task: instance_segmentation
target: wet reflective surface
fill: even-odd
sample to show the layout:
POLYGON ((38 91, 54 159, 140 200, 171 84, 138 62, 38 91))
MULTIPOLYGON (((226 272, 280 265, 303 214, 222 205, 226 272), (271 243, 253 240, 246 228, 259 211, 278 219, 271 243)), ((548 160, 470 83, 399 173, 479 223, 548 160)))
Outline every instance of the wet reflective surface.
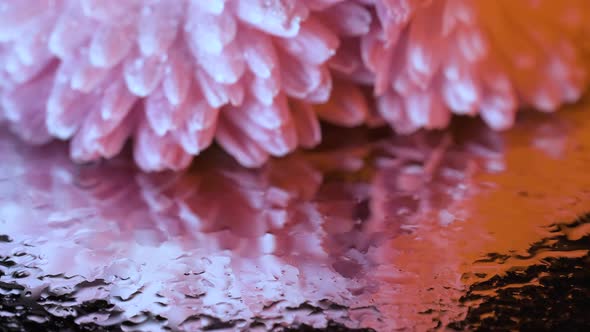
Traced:
POLYGON ((276 160, 259 170, 246 170, 215 149, 199 158, 192 169, 183 173, 146 174, 136 171, 127 158, 83 166, 70 163, 65 145, 57 144, 40 148, 27 147, 5 133, 0 141, 0 321, 1 331, 43 330, 54 331, 153 331, 325 329, 343 331, 347 329, 404 330, 544 329, 583 330, 590 322, 585 316, 590 310, 590 173, 590 106, 580 105, 554 115, 524 114, 515 129, 505 133, 493 133, 476 120, 459 120, 451 130, 396 138, 384 130, 340 130, 328 128, 323 147, 276 160))

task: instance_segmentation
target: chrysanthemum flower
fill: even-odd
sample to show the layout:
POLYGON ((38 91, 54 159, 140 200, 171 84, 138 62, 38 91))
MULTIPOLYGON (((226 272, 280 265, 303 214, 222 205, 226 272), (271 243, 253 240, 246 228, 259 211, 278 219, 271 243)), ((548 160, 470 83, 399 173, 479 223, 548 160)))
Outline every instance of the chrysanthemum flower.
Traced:
MULTIPOLYGON (((299 146, 313 146, 321 139, 316 113, 310 105, 327 101, 332 89, 332 79, 326 63, 339 46, 341 36, 357 36, 368 32, 371 17, 369 11, 356 3, 339 0, 184 0, 180 1, 142 0, 21 0, 0 2, 0 43, 2 116, 9 122, 13 130, 30 142, 43 143, 54 137, 71 140, 71 157, 80 162, 116 155, 129 137, 133 139, 135 160, 144 170, 181 169, 215 140, 246 167, 259 165, 271 155, 283 155, 299 146)), ((326 108, 317 112, 328 118, 337 118, 326 108)), ((344 92, 350 100, 361 96, 344 92)), ((344 91, 356 88, 344 85, 344 91)))
POLYGON ((260 166, 270 155, 281 156, 300 146, 312 147, 322 139, 317 117, 339 125, 352 126, 378 120, 359 85, 374 86, 380 116, 402 134, 421 128, 440 128, 446 126, 452 114, 479 114, 495 129, 507 128, 513 123, 516 110, 527 106, 551 112, 563 103, 577 100, 588 82, 588 68, 583 59, 590 30, 590 3, 584 0, 495 0, 177 0, 10 0, 0 2, 0 120, 5 120, 15 132, 32 143, 44 143, 54 137, 70 141, 71 157, 80 162, 115 156, 129 139, 133 141, 135 160, 145 170, 182 169, 214 140, 245 166, 260 166))
POLYGON ((368 0, 374 3, 379 20, 375 20, 371 32, 362 38, 362 53, 366 64, 375 74, 375 90, 381 115, 399 132, 411 132, 421 127, 438 128, 447 126, 451 114, 479 114, 493 129, 502 129, 512 126, 517 108, 530 107, 545 111, 555 111, 560 104, 577 100, 588 83, 588 69, 583 60, 583 44, 587 43, 590 2, 582 0, 555 1, 551 0, 498 1, 478 0, 442 0, 438 1, 418 0, 368 0))

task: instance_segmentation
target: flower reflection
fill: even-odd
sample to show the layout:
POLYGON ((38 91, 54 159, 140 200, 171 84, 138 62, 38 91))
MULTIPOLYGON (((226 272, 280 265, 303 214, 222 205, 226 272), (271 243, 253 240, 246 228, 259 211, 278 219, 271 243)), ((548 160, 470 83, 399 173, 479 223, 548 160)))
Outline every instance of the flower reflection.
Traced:
MULTIPOLYGON (((547 264, 546 259, 587 256, 588 248, 580 247, 573 252, 564 252, 558 248, 530 249, 533 243, 539 241, 553 243, 555 223, 572 220, 588 210, 590 179, 581 166, 587 162, 588 127, 590 123, 582 111, 585 106, 580 106, 563 116, 540 116, 527 114, 521 118, 517 130, 503 134, 486 133, 474 126, 459 134, 457 143, 470 153, 461 155, 451 146, 429 183, 414 191, 424 197, 423 189, 430 196, 428 209, 413 209, 409 215, 411 231, 386 239, 374 252, 372 258, 378 267, 374 272, 380 291, 369 296, 370 300, 380 304, 381 312, 380 320, 363 316, 364 324, 385 330, 393 328, 427 330, 450 326, 469 327, 452 322, 461 321, 469 310, 470 324, 474 323, 474 315, 484 320, 494 315, 494 310, 507 310, 499 307, 475 310, 480 303, 470 295, 465 303, 465 294, 479 293, 471 290, 481 284, 508 274, 521 273, 536 264, 547 264), (504 257, 498 260, 487 257, 504 257)), ((492 286, 486 295, 493 298, 502 292, 492 286)), ((390 183, 383 193, 392 193, 400 182, 390 183)), ((580 234, 590 234, 587 224, 575 228, 580 234)), ((515 283, 502 286, 515 288, 526 287, 528 283, 515 283)), ((512 298, 509 302, 517 311, 520 303, 512 298)), ((485 328, 502 329, 504 325, 492 325, 485 328)), ((420 174, 416 181, 424 180, 424 174, 420 174)), ((558 230, 564 237, 566 230, 558 230)), ((476 320, 474 326, 483 326, 476 320)))
MULTIPOLYGON (((448 325, 465 317, 469 307, 460 301, 471 284, 484 281, 523 262, 519 257, 484 265, 480 259, 491 253, 517 254, 545 236, 542 229, 559 218, 567 219, 582 211, 580 188, 590 188, 590 177, 580 175, 588 123, 576 110, 553 116, 524 116, 515 130, 504 135, 490 131, 478 121, 462 120, 452 130, 398 137, 376 130, 346 131, 328 128, 324 145, 314 152, 301 152, 273 161, 256 170, 243 168, 219 150, 209 150, 193 168, 181 173, 140 173, 126 156, 103 163, 77 166, 69 161, 66 147, 56 144, 40 149, 24 146, 5 134, 1 141, 0 226, 0 289, 5 296, 34 299, 50 317, 71 317, 77 325, 96 324, 127 329, 158 330, 167 327, 190 331, 207 327, 242 329, 308 325, 323 327, 331 320, 351 327, 370 327, 383 330, 412 328, 422 330, 448 325), (107 304, 95 310, 79 309, 98 299, 107 304), (517 201, 514 195, 526 189, 527 197, 517 201), (535 184, 534 176, 547 178, 545 183, 535 184), (544 168, 530 167, 529 159, 544 168), (571 181, 556 187, 557 182, 577 178, 571 181), (517 203, 518 209, 504 208, 517 203)), ((0 317, 13 317, 19 309, 13 305, 0 310, 0 317)), ((21 315, 25 321, 47 321, 47 317, 21 315)), ((17 324, 16 318, 0 318, 9 323, 17 324)))

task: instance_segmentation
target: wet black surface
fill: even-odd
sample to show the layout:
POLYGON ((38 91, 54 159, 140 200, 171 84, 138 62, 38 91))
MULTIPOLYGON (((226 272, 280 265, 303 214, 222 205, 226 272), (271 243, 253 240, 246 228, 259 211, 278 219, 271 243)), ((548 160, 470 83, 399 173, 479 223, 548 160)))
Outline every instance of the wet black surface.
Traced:
MULTIPOLYGON (((461 301, 467 303, 474 301, 483 301, 478 305, 470 308, 464 321, 451 323, 449 327, 459 330, 491 331, 500 330, 543 331, 588 331, 590 327, 590 256, 588 252, 580 257, 547 257, 539 264, 524 267, 510 271, 505 276, 495 276, 486 281, 472 285, 461 301), (481 291, 495 291, 494 296, 478 295, 481 291)), ((528 251, 533 256, 544 251, 572 252, 582 250, 590 251, 590 234, 573 241, 560 231, 590 224, 590 214, 587 214, 572 222, 552 225, 556 235, 533 244, 528 251)), ((490 261, 499 261, 510 255, 489 254, 490 261)))

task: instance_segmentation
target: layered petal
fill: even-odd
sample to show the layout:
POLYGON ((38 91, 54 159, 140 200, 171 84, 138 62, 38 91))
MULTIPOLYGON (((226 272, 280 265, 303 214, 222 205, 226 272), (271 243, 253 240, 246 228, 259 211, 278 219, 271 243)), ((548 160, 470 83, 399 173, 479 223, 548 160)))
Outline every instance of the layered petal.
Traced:
POLYGON ((319 126, 315 110, 309 104, 326 102, 332 91, 332 78, 327 63, 338 49, 341 35, 359 35, 370 21, 365 9, 359 16, 355 9, 361 5, 341 5, 346 0, 274 1, 251 0, 181 1, 141 0, 118 1, 114 0, 65 0, 61 1, 27 0, 2 4, 0 15, 0 39, 2 118, 23 138, 36 143, 48 141, 51 136, 71 141, 71 156, 78 161, 90 161, 114 156, 131 137, 138 166, 146 170, 180 169, 188 166, 193 156, 203 151, 217 138, 222 146, 245 165, 258 165, 272 155, 281 156, 300 146, 313 146, 320 140, 319 126), (336 7, 353 26, 330 24, 326 12, 336 7), (299 106, 291 110, 289 98, 299 106))
POLYGON ((396 1, 376 0, 371 2, 375 7, 378 21, 374 21, 371 31, 361 37, 361 53, 365 64, 375 75, 375 87, 380 113, 395 128, 405 132, 423 127, 436 128, 445 126, 451 113, 474 115, 479 114, 493 129, 504 129, 511 126, 518 108, 530 107, 544 111, 555 111, 561 104, 577 101, 588 84, 588 65, 585 56, 584 36, 588 34, 590 3, 580 0, 557 2, 549 0, 531 1, 487 0, 396 1))

